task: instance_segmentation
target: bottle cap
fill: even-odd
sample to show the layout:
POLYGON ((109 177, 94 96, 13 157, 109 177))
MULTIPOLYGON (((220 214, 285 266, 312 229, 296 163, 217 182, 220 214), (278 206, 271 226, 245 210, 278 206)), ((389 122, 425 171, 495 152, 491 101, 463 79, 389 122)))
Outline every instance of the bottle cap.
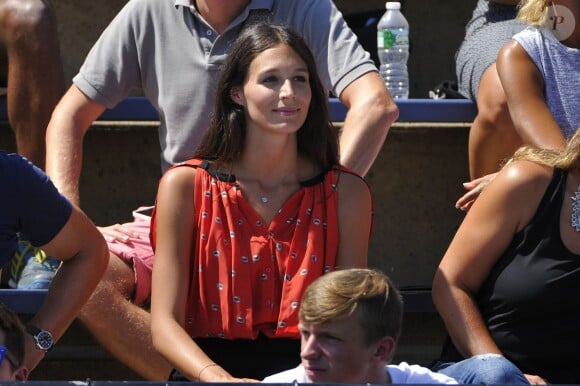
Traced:
POLYGON ((399 10, 401 7, 401 3, 399 2, 386 2, 386 9, 389 10, 399 10))

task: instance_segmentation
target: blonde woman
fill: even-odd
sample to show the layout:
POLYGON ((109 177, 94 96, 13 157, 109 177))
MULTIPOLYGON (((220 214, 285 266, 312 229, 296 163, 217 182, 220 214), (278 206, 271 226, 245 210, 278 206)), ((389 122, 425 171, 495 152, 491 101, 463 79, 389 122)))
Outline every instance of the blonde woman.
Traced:
MULTIPOLYGON (((469 364, 472 371, 478 372, 479 357, 493 357, 496 361, 513 362, 530 383, 580 383, 580 377, 580 260, 580 131, 577 131, 564 150, 541 150, 529 147, 520 149, 509 163, 481 195, 463 221, 440 264, 433 283, 433 297, 435 304, 447 327, 450 338, 444 350, 442 372, 458 379, 464 374, 450 373, 469 364)), ((511 381, 516 379, 517 371, 513 369, 511 381)), ((489 378, 486 383, 504 383, 489 378)))

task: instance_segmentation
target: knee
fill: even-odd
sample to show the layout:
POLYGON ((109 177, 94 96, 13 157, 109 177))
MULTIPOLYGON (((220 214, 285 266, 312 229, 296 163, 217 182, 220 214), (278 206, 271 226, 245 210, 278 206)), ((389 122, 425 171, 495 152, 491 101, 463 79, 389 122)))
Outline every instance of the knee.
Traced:
POLYGON ((482 85, 480 88, 477 101, 477 105, 478 113, 476 119, 483 123, 488 124, 485 126, 501 127, 511 123, 511 118, 505 94, 501 85, 490 86, 482 85))
POLYGON ((56 34, 55 21, 53 11, 45 1, 37 0, 12 0, 4 2, 0 8, 0 28, 2 31, 2 38, 7 46, 20 43, 33 41, 31 37, 35 40, 42 39, 56 34))
POLYGON ((492 65, 486 70, 481 78, 480 84, 477 93, 477 102, 478 114, 477 119, 484 125, 496 127, 500 127, 506 124, 511 124, 511 119, 509 112, 506 96, 495 65, 492 65))
POLYGON ((500 128, 508 126, 512 126, 511 118, 506 100, 488 100, 486 101, 478 100, 478 111, 476 119, 483 127, 492 128, 500 128))
POLYGON ((100 313, 103 309, 110 308, 118 301, 130 301, 134 295, 135 287, 135 278, 132 268, 114 254, 110 253, 109 263, 105 272, 101 280, 96 287, 85 306, 81 310, 79 317, 82 320, 96 317, 94 313, 100 313))
POLYGON ((500 355, 496 354, 485 354, 472 357, 465 360, 466 363, 462 367, 465 371, 455 379, 460 383, 493 384, 528 384, 527 380, 519 368, 514 365, 511 361, 500 355))

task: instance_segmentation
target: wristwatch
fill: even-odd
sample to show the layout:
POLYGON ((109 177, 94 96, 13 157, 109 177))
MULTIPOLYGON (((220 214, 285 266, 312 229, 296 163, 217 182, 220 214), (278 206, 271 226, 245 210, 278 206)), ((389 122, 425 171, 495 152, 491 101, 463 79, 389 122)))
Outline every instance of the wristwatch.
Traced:
POLYGON ((49 331, 44 330, 31 325, 26 325, 26 331, 34 338, 35 342, 37 348, 46 352, 50 351, 53 348, 54 342, 52 335, 49 331))

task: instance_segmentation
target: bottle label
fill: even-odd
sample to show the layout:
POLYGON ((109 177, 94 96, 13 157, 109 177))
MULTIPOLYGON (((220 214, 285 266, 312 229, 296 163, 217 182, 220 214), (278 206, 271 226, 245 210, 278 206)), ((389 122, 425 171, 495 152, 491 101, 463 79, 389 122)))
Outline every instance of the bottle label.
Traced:
POLYGON ((394 46, 409 45, 408 32, 404 30, 379 30, 377 33, 377 46, 380 48, 388 49, 394 46))

